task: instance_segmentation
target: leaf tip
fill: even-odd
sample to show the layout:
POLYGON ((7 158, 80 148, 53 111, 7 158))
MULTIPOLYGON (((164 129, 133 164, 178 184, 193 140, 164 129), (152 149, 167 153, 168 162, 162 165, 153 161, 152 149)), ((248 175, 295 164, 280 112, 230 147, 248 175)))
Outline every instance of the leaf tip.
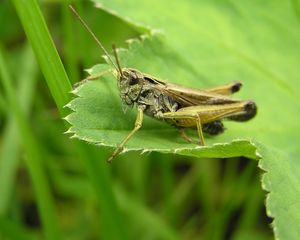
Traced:
POLYGON ((72 134, 74 135, 70 136, 71 139, 75 139, 75 138, 79 139, 79 136, 76 134, 72 134))
MULTIPOLYGON (((67 103, 67 104, 63 106, 63 108, 67 108, 71 109, 71 102, 67 103)), ((63 117, 63 119, 64 119, 64 118, 63 117)))
MULTIPOLYGON (((70 93, 75 95, 78 96, 78 91, 79 93, 80 86, 73 88, 70 92, 70 93)), ((68 105, 68 104, 67 103, 67 105, 68 105)))
POLYGON ((73 134, 74 132, 70 127, 67 131, 66 131, 62 133, 67 135, 68 134, 73 134))
POLYGON ((92 75, 93 71, 93 68, 90 68, 83 70, 88 73, 90 75, 92 75))
POLYGON ((70 115, 66 115, 68 116, 61 118, 64 120, 70 123, 70 115))

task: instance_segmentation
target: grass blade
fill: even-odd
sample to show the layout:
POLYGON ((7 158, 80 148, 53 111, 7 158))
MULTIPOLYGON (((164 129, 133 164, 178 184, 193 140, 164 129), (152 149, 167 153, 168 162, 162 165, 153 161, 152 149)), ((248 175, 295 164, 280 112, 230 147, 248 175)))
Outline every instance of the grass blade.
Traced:
POLYGON ((51 93, 61 114, 63 115, 68 111, 62 107, 68 102, 70 97, 69 93, 71 89, 71 85, 66 74, 58 54, 52 40, 43 17, 37 2, 36 0, 14 0, 13 2, 16 8, 19 17, 23 26, 25 32, 31 44, 37 58, 39 64, 46 80, 51 93))

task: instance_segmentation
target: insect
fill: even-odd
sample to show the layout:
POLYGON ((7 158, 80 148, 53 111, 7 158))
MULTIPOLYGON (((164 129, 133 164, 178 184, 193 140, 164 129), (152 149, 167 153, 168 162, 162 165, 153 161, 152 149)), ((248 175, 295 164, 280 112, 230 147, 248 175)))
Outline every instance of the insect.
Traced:
MULTIPOLYGON (((99 40, 84 21, 74 9, 70 6, 71 9, 100 47, 114 67, 117 77, 117 83, 120 96, 123 103, 129 106, 134 106, 138 109, 135 124, 133 129, 127 136, 116 148, 108 160, 109 162, 123 151, 125 145, 130 139, 142 126, 144 114, 157 119, 165 121, 178 128, 182 136, 186 141, 193 142, 194 140, 187 136, 184 130, 186 128, 193 128, 197 129, 199 145, 205 145, 204 141, 203 132, 212 135, 216 135, 222 133, 225 129, 222 120, 227 119, 235 121, 246 121, 251 119, 257 114, 257 107, 254 101, 249 100, 245 101, 231 99, 228 95, 237 92, 242 86, 240 82, 235 82, 226 85, 204 90, 190 88, 167 82, 151 76, 133 68, 121 68, 116 49, 113 44, 114 61, 110 56, 99 40)), ((91 78, 86 79, 91 81, 91 78)))

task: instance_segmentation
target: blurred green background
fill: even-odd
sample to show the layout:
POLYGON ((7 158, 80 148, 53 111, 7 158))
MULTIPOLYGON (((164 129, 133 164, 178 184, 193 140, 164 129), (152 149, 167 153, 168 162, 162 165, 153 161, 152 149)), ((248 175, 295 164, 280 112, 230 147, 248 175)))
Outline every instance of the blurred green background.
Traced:
MULTIPOLYGON (((130 153, 120 157, 113 165, 107 165, 106 160, 111 152, 73 139, 64 134, 68 125, 61 118, 50 91, 23 30, 12 1, 2 0, 0 4, 1 83, 0 96, 0 239, 255 239, 272 239, 271 220, 266 216, 264 204, 264 193, 260 186, 260 172, 255 161, 244 158, 224 159, 200 159, 196 161, 191 158, 154 153, 142 156, 136 153, 130 153)), ((84 70, 102 61, 101 52, 84 29, 79 29, 68 8, 68 1, 43 0, 39 3, 42 13, 69 78, 73 83, 86 76, 84 70)), ((138 33, 123 21, 105 12, 94 8, 89 1, 72 1, 78 10, 108 49, 113 42, 118 46, 126 46, 125 39, 138 37, 138 33)))

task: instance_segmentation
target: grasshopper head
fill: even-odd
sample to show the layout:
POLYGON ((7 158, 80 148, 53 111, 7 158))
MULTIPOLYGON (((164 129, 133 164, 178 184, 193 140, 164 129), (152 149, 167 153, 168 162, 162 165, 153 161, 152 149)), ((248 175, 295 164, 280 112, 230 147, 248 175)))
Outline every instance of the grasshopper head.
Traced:
POLYGON ((118 79, 118 85, 120 96, 123 102, 128 105, 132 105, 136 102, 140 95, 143 85, 143 76, 138 70, 127 68, 123 68, 122 70, 122 74, 119 74, 118 79))

